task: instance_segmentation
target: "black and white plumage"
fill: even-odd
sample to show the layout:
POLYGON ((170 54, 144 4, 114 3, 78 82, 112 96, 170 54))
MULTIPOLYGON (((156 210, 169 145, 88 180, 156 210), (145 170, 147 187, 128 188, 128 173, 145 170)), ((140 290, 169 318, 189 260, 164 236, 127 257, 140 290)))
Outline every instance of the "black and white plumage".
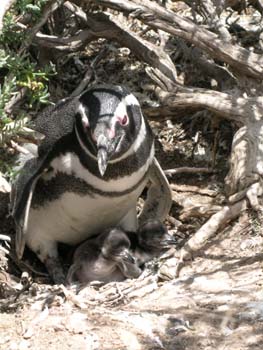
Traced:
POLYGON ((138 266, 143 267, 143 265, 154 258, 159 256, 172 247, 179 243, 177 241, 173 236, 169 234, 166 227, 160 220, 156 219, 149 219, 140 226, 137 232, 126 232, 131 242, 131 249, 138 265, 138 266))
POLYGON ((129 250, 130 246, 130 242, 126 234, 120 228, 112 228, 94 238, 88 239, 77 248, 74 254, 73 263, 70 268, 67 277, 67 283, 71 284, 74 280, 84 284, 94 281, 100 281, 106 283, 116 281, 122 281, 126 278, 137 278, 141 273, 141 269, 138 267, 134 258, 129 250))
POLYGON ((146 120, 143 116, 137 99, 123 87, 110 85, 92 87, 77 97, 63 100, 56 105, 46 109, 34 121, 34 129, 45 136, 31 158, 26 161, 12 190, 12 212, 17 226, 16 249, 19 259, 23 255, 25 244, 36 253, 56 282, 63 282, 63 273, 59 261, 57 250, 57 242, 74 245, 113 226, 119 226, 123 229, 133 231, 137 230, 136 203, 148 180, 153 184, 149 189, 148 199, 141 217, 156 216, 163 219, 170 209, 171 201, 169 186, 154 156, 153 134, 146 120))

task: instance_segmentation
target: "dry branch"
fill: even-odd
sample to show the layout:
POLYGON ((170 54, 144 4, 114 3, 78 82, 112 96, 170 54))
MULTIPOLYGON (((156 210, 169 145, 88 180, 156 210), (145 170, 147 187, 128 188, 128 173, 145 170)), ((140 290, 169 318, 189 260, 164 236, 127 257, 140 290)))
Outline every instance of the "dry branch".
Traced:
POLYGON ((76 35, 68 37, 62 37, 62 38, 55 36, 48 35, 41 33, 37 33, 35 39, 34 37, 34 42, 40 45, 41 46, 46 47, 51 49, 55 49, 64 53, 74 52, 82 49, 83 48, 90 42, 96 38, 94 34, 89 30, 81 30, 76 35))
POLYGON ((186 185, 170 184, 171 189, 175 191, 184 192, 192 192, 207 196, 214 197, 217 195, 217 191, 207 189, 203 189, 197 186, 191 185, 186 185))
POLYGON ((233 140, 232 149, 230 160, 230 170, 226 178, 226 190, 229 195, 233 195, 236 192, 243 192, 244 198, 247 194, 246 189, 254 183, 258 182, 263 173, 263 129, 262 125, 263 105, 263 96, 253 97, 238 97, 228 94, 216 91, 198 88, 190 88, 174 83, 156 69, 148 68, 147 72, 152 79, 159 85, 155 90, 164 108, 172 110, 189 107, 204 108, 209 110, 219 116, 237 122, 241 127, 236 133, 233 140))
POLYGON ((124 24, 119 22, 116 17, 113 16, 109 17, 103 14, 99 14, 92 16, 88 16, 88 21, 90 28, 94 33, 98 37, 103 37, 110 40, 114 39, 121 45, 130 49, 139 59, 160 70, 164 74, 169 77, 174 82, 176 78, 176 70, 169 56, 162 49, 151 43, 141 38, 130 30, 124 24))
POLYGON ((23 43, 19 51, 19 54, 30 46, 35 36, 39 31, 41 27, 45 24, 49 17, 51 13, 52 13, 66 0, 49 0, 45 5, 41 17, 33 27, 28 30, 26 39, 23 43))
POLYGON ((222 207, 218 205, 209 204, 205 204, 203 205, 195 205, 188 207, 184 208, 181 212, 179 218, 181 221, 185 221, 190 219, 194 217, 201 218, 208 218, 218 212, 222 209, 222 207))
POLYGON ((203 52, 203 51, 196 47, 190 46, 183 40, 179 39, 177 44, 179 53, 181 53, 185 59, 195 63, 198 68, 199 72, 205 77, 210 77, 215 79, 220 89, 231 86, 231 87, 236 84, 238 80, 234 76, 227 68, 217 63, 212 59, 207 57, 203 52))
POLYGON ((213 28, 220 36, 223 40, 227 40, 231 41, 231 35, 224 24, 224 21, 220 16, 224 7, 224 3, 226 2, 221 0, 220 3, 217 1, 210 0, 194 2, 190 0, 185 0, 184 2, 188 4, 188 6, 190 6, 194 12, 194 18, 195 16, 195 11, 201 15, 204 19, 204 22, 209 24, 209 27, 213 28))
MULTIPOLYGON (((247 103, 246 99, 242 98, 237 99, 230 95, 216 91, 209 90, 198 88, 190 88, 180 87, 176 93, 169 93, 165 92, 160 89, 156 89, 158 96, 164 105, 169 107, 173 109, 180 108, 184 108, 188 106, 194 107, 200 109, 204 108, 209 110, 225 118, 239 122, 244 123, 248 115, 245 111, 246 107, 247 103)), ((249 109, 250 104, 247 107, 249 109)))
POLYGON ((179 262, 176 258, 169 260, 161 266, 160 271, 160 276, 171 278, 178 277, 179 273, 181 269, 184 265, 185 261, 191 258, 193 253, 198 251, 205 247, 207 241, 213 237, 220 228, 225 225, 230 221, 239 216, 241 212, 247 208, 246 200, 243 200, 231 205, 223 207, 220 211, 211 216, 209 220, 192 236, 180 251, 180 257, 179 262))
POLYGON ((247 208, 246 199, 239 202, 229 206, 225 206, 222 210, 213 215, 189 240, 186 244, 181 251, 181 259, 183 260, 188 259, 191 255, 191 253, 199 250, 204 247, 205 243, 224 225, 231 220, 239 216, 240 213, 247 208))
MULTIPOLYGON (((244 126, 237 131, 233 139, 231 156, 230 161, 230 170, 225 180, 227 193, 232 195, 245 189, 246 189, 254 183, 258 182, 263 175, 263 141, 262 135, 263 133, 262 120, 255 123, 250 123, 244 126)), ((253 111, 253 106, 250 107, 253 111)))
POLYGON ((177 174, 187 173, 191 174, 202 173, 207 174, 214 173, 215 171, 214 169, 208 168, 189 167, 188 167, 179 167, 181 168, 177 168, 164 170, 164 172, 166 176, 171 176, 177 174))
POLYGON ((8 103, 6 103, 4 110, 6 113, 11 114, 14 107, 16 105, 24 98, 26 94, 28 89, 27 87, 20 88, 11 98, 8 103))
POLYGON ((114 15, 108 16, 103 13, 85 15, 80 10, 76 10, 76 6, 73 7, 69 2, 65 4, 69 10, 76 12, 76 16, 80 14, 82 20, 86 19, 87 29, 84 29, 74 36, 66 38, 59 38, 55 36, 49 36, 42 34, 38 34, 35 39, 37 43, 45 47, 48 47, 65 52, 69 52, 79 50, 87 45, 89 42, 98 38, 104 38, 116 41, 123 47, 128 47, 133 53, 139 59, 147 63, 151 66, 156 68, 171 79, 172 81, 176 81, 176 69, 169 56, 159 47, 143 39, 138 35, 134 33, 122 23, 121 24, 114 15))
POLYGON ((176 84, 171 81, 159 71, 149 68, 147 72, 156 83, 162 88, 157 87, 155 91, 162 103, 164 107, 171 109, 186 108, 187 106, 193 108, 203 108, 207 109, 221 117, 238 122, 242 124, 251 123, 261 119, 263 112, 263 97, 238 97, 225 93, 206 89, 191 87, 186 87, 176 84))
POLYGON ((123 0, 93 0, 93 2, 130 14, 153 28, 160 29, 171 34, 179 37, 207 52, 211 57, 219 59, 230 65, 233 69, 255 78, 262 79, 263 67, 263 60, 262 56, 254 53, 237 45, 233 45, 220 39, 217 35, 195 24, 189 19, 183 18, 173 12, 163 8, 154 2, 146 0, 143 3, 138 0, 121 1, 123 0))
POLYGON ((65 5, 69 10, 73 12, 85 22, 95 37, 102 37, 115 40, 120 44, 127 47, 140 59, 152 66, 157 68, 169 77, 174 82, 176 78, 176 69, 169 56, 162 49, 151 43, 143 39, 138 35, 131 31, 123 22, 121 23, 115 15, 108 16, 103 13, 91 16, 84 13, 78 6, 74 5, 67 1, 65 5))

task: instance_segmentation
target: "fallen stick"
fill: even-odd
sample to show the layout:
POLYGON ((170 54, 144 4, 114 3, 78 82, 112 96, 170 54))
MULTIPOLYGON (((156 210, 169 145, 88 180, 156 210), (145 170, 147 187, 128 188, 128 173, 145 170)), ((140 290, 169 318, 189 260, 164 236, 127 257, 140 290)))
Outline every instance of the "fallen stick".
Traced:
POLYGON ((211 216, 209 220, 192 236, 180 251, 176 253, 177 256, 180 255, 180 258, 173 258, 169 260, 160 267, 159 276, 166 279, 167 277, 171 279, 175 277, 178 277, 181 269, 184 265, 186 260, 190 259, 193 253, 198 251, 204 247, 209 239, 210 239, 217 233, 220 228, 228 222, 239 216, 241 212, 247 208, 247 202, 245 199, 232 205, 225 206, 218 212, 211 216))
POLYGON ((237 217, 241 212, 247 208, 247 204, 246 200, 241 200, 243 201, 238 202, 233 205, 225 206, 218 212, 212 216, 189 240, 181 250, 180 254, 180 258, 176 268, 175 274, 177 278, 181 268, 184 264, 184 261, 191 258, 193 252, 197 251, 204 247, 208 240, 209 239, 214 236, 219 229, 221 227, 231 220, 237 217))

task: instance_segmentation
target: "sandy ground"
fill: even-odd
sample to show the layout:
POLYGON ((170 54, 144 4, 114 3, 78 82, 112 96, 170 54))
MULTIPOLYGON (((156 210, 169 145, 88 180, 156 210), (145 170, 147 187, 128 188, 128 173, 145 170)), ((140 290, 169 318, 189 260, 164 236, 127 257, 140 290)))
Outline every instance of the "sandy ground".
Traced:
MULTIPOLYGON (((169 281, 159 281, 153 276, 139 292, 138 295, 124 292, 128 285, 136 288, 138 281, 127 281, 120 283, 117 289, 121 297, 116 306, 97 302, 93 304, 93 297, 90 290, 83 294, 81 300, 85 302, 77 306, 75 301, 58 292, 49 305, 42 300, 30 296, 27 305, 14 312, 0 313, 0 349, 76 349, 82 350, 97 349, 104 350, 117 349, 144 350, 161 349, 172 350, 177 349, 200 350, 251 350, 263 348, 263 299, 262 278, 263 238, 260 234, 252 235, 245 228, 248 217, 245 213, 236 224, 223 231, 208 244, 206 249, 198 254, 181 272, 180 278, 169 281)), ((172 265, 174 258, 167 262, 172 265)))

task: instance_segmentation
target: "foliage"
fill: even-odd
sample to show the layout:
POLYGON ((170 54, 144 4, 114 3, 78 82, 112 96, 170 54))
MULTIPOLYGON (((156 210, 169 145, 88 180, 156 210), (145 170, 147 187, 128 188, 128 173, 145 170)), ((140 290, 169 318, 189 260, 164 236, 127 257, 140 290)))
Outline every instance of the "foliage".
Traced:
MULTIPOLYGON (((0 145, 6 149, 9 141, 17 138, 21 130, 25 125, 25 112, 22 111, 16 112, 16 115, 11 115, 9 110, 8 105, 17 95, 23 92, 23 102, 28 112, 30 109, 39 110, 43 104, 49 103, 48 81, 50 76, 55 74, 55 68, 51 65, 43 67, 39 67, 37 61, 29 50, 23 50, 23 44, 27 37, 28 30, 39 19, 43 6, 47 0, 18 0, 12 8, 5 14, 3 31, 0 37, 0 145), (30 23, 30 27, 26 25, 19 25, 21 18, 23 23, 30 23)), ((10 173, 10 169, 2 164, 6 163, 0 159, 0 171, 10 173)))

